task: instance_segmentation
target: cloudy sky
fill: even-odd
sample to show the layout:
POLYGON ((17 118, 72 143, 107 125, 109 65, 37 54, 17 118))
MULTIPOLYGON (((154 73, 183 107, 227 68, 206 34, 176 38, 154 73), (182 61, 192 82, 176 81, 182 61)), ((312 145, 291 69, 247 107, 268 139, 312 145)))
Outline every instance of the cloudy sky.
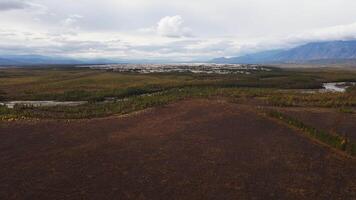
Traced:
POLYGON ((178 0, 41 0, 0 0, 0 55, 9 54, 34 54, 92 58, 141 59, 185 61, 198 60, 204 60, 224 56, 235 56, 268 49, 286 48, 312 41, 329 40, 347 40, 356 38, 356 0, 178 0))

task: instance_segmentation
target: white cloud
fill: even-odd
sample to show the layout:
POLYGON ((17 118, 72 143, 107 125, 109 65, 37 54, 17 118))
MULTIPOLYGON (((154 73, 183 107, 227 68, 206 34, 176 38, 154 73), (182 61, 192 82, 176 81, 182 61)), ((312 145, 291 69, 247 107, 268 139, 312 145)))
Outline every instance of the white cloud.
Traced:
POLYGON ((18 53, 26 54, 37 53, 49 55, 54 54, 83 57, 88 56, 110 57, 138 59, 143 58, 157 59, 162 58, 176 60, 208 59, 223 56, 234 56, 268 49, 281 48, 287 48, 307 42, 323 40, 337 40, 356 39, 356 23, 355 0, 218 0, 183 0, 177 1, 155 0, 102 0, 98 1, 78 0, 60 0, 62 2, 46 0, 0 0, 0 52, 5 54, 18 53))
POLYGON ((83 18, 83 16, 76 14, 74 14, 69 16, 65 19, 61 21, 63 22, 60 22, 65 26, 72 26, 76 24, 79 20, 83 18))
POLYGON ((191 36, 191 29, 183 26, 184 21, 182 17, 178 15, 174 16, 168 16, 161 18, 157 25, 157 33, 162 36, 169 37, 186 37, 191 36))
POLYGON ((285 42, 290 43, 302 43, 314 41, 320 41, 341 40, 352 40, 356 39, 356 23, 350 23, 352 24, 341 25, 328 27, 306 31, 302 32, 298 34, 294 34, 289 36, 285 39, 285 42))

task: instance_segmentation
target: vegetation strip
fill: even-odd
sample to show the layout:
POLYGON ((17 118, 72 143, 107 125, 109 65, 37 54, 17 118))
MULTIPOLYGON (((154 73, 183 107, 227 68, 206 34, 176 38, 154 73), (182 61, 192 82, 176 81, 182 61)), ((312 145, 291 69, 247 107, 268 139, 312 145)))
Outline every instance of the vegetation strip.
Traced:
POLYGON ((208 97, 214 95, 217 91, 213 88, 198 88, 193 87, 191 88, 178 88, 172 89, 151 95, 136 95, 128 97, 124 100, 105 103, 103 102, 94 102, 74 107, 59 106, 49 107, 36 107, 16 106, 12 109, 7 108, 4 106, 0 106, 0 120, 4 120, 11 121, 16 119, 35 118, 44 118, 67 119, 75 119, 88 118, 103 117, 115 114, 125 114, 136 111, 145 109, 151 107, 168 104, 169 103, 186 98, 203 97, 208 97))
POLYGON ((279 107, 321 107, 336 108, 343 113, 354 113, 356 106, 356 86, 349 87, 344 93, 333 93, 329 92, 321 93, 317 92, 325 82, 356 82, 356 72, 331 69, 319 69, 315 70, 305 69, 292 69, 288 70, 269 67, 269 71, 259 71, 249 74, 224 74, 164 73, 141 74, 135 73, 125 73, 79 68, 54 68, 38 69, 25 69, 0 69, 0 102, 17 101, 84 101, 88 104, 71 107, 64 106, 42 107, 36 107, 16 105, 13 110, 0 105, 0 120, 10 121, 24 118, 55 119, 70 119, 104 117, 115 114, 124 114, 150 107, 162 105, 185 98, 203 98, 215 96, 231 98, 232 101, 253 100, 260 104, 279 107))
POLYGON ((332 134, 317 129, 309 126, 298 120, 292 117, 286 115, 280 112, 273 110, 274 111, 270 111, 272 110, 264 112, 271 117, 282 121, 300 130, 304 133, 311 137, 316 139, 321 142, 331 146, 348 154, 352 156, 356 156, 356 144, 352 142, 347 138, 340 135, 332 134))

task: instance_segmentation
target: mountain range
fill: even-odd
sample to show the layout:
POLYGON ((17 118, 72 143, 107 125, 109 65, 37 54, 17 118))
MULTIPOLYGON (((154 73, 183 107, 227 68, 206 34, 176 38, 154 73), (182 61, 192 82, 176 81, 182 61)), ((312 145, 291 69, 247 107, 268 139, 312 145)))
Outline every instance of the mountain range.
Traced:
POLYGON ((84 64, 104 64, 119 63, 121 62, 117 60, 107 59, 80 59, 64 57, 53 56, 33 55, 0 55, 0 65, 10 65, 8 66, 15 65, 64 65, 79 64, 77 65, 84 64))
MULTIPOLYGON (((356 40, 351 40, 349 41, 338 41, 314 42, 288 49, 269 50, 237 57, 232 57, 228 58, 224 57, 214 59, 208 62, 219 63, 257 64, 290 63, 308 63, 321 64, 346 62, 356 64, 356 40)), ((154 61, 148 60, 130 60, 104 59, 82 59, 63 57, 36 55, 0 55, 0 65, 47 65, 45 64, 54 65, 59 64, 63 65, 68 64, 100 64, 123 63, 154 63, 154 61)), ((164 61, 156 61, 161 63, 164 61)))
POLYGON ((154 60, 140 59, 134 60, 120 59, 98 58, 74 58, 54 56, 32 55, 0 55, 0 66, 17 66, 48 65, 81 65, 104 64, 110 64, 133 63, 169 63, 169 60, 154 60))
POLYGON ((225 58, 225 57, 213 59, 211 62, 218 63, 231 63, 250 64, 273 63, 312 63, 345 62, 356 61, 356 39, 351 41, 338 41, 316 42, 306 44, 289 49, 270 50, 242 56, 236 57, 225 58))

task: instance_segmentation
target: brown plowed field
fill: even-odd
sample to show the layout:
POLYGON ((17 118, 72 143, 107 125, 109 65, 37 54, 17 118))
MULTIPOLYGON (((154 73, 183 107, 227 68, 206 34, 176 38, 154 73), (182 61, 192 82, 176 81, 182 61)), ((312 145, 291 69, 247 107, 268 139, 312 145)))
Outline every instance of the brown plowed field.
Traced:
POLYGON ((114 117, 99 119, 72 121, 3 122, 0 127, 0 199, 165 199, 289 199, 356 199, 356 160, 338 154, 323 146, 313 142, 296 131, 280 123, 256 114, 252 106, 243 106, 215 100, 187 100, 123 117, 114 117))

